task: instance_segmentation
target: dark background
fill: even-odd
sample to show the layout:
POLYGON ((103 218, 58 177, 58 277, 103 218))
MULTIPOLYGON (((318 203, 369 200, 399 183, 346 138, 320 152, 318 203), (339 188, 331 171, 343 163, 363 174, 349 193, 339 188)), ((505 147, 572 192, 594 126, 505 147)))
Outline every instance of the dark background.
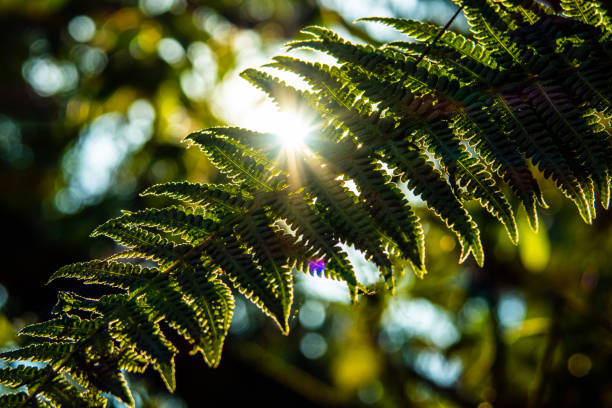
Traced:
MULTIPOLYGON (((245 63, 263 61, 280 51, 279 44, 295 37, 301 27, 311 24, 327 25, 356 40, 375 42, 401 38, 398 34, 351 24, 355 17, 386 14, 445 23, 454 10, 449 3, 432 1, 368 1, 230 0, 222 1, 152 0, 130 1, 10 0, 0 3, 0 207, 4 237, 0 275, 0 348, 23 343, 14 333, 24 326, 48 317, 58 289, 75 289, 94 296, 97 289, 77 287, 72 281, 44 285, 51 273, 64 264, 110 255, 116 248, 107 240, 87 237, 94 227, 125 209, 136 209, 164 203, 138 197, 138 192, 153 184, 170 180, 213 181, 217 175, 203 156, 180 142, 191 131, 233 120, 232 101, 244 98, 241 89, 228 87, 245 63)), ((428 275, 421 281, 407 273, 395 296, 384 293, 361 299, 357 305, 344 304, 341 289, 326 294, 325 290, 334 284, 299 277, 293 333, 287 338, 246 303, 240 303, 219 369, 210 369, 184 347, 177 363, 177 392, 171 397, 153 373, 131 380, 141 407, 198 407, 223 403, 235 404, 313 406, 521 407, 528 406, 612 406, 612 328, 610 312, 612 305, 612 215, 600 208, 593 226, 585 226, 570 203, 545 180, 541 181, 551 208, 542 214, 539 234, 530 231, 520 213, 521 244, 513 248, 500 226, 475 208, 473 214, 481 225, 487 262, 482 270, 471 262, 459 265, 456 239, 424 208, 417 208, 427 227, 428 275)), ((356 260, 366 278, 372 267, 356 260)), ((453 29, 465 30, 465 21, 459 18, 453 29)))

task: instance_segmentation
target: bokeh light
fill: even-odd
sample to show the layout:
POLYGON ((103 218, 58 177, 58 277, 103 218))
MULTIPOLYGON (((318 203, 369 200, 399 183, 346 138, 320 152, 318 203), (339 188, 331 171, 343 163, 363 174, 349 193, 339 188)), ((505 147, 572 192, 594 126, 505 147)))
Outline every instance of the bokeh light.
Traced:
POLYGON ((51 96, 59 93, 71 91, 77 86, 79 78, 78 72, 74 64, 69 62, 62 62, 46 57, 36 57, 28 59, 23 65, 22 70, 23 76, 36 92, 42 96, 51 96))
POLYGON ((314 330, 320 328, 323 324, 325 320, 326 316, 325 307, 321 302, 314 300, 309 300, 304 303, 300 309, 299 314, 299 318, 300 324, 304 327, 308 329, 314 330))
POLYGON ((327 349, 327 343, 324 337, 317 333, 308 333, 304 335, 300 342, 300 349, 302 353, 306 358, 311 359, 318 359, 322 357, 326 353, 327 349))
POLYGON ((394 338, 392 333, 398 334, 400 333, 407 339, 416 336, 423 338, 439 348, 446 348, 457 342, 460 337, 459 332, 455 326, 452 319, 446 311, 432 304, 427 299, 404 299, 397 296, 392 298, 389 305, 386 310, 382 321, 385 331, 388 332, 390 338, 394 338))
MULTIPOLYGON (((281 43, 300 37, 299 28, 311 24, 328 26, 354 42, 410 39, 394 30, 372 23, 352 23, 355 18, 372 15, 405 17, 444 24, 456 7, 449 1, 423 0, 312 0, 226 0, 206 3, 187 0, 145 0, 74 5, 64 1, 8 1, 0 10, 10 20, 5 43, 5 103, 0 116, 0 166, 4 180, 1 205, 15 244, 4 248, 9 260, 0 284, 0 345, 16 346, 16 330, 46 314, 55 300, 53 291, 43 285, 54 268, 68 261, 109 256, 115 249, 102 239, 86 239, 94 225, 119 214, 120 207, 132 210, 160 204, 136 195, 146 186, 166 181, 218 182, 224 180, 197 149, 184 149, 182 139, 193 131, 212 126, 237 126, 275 134, 287 158, 301 153, 314 157, 305 147, 317 140, 317 120, 288 99, 280 108, 239 75, 241 71, 270 63, 272 56, 282 54, 335 65, 333 57, 308 51, 285 53, 281 43)), ((354 306, 346 283, 318 276, 330 272, 320 252, 312 257, 307 273, 296 273, 292 336, 279 336, 277 327, 241 295, 237 298, 225 357, 219 370, 205 371, 200 363, 195 390, 199 397, 202 381, 227 396, 227 388, 214 381, 228 372, 231 393, 246 364, 233 345, 257 344, 268 351, 268 365, 289 368, 281 376, 314 377, 354 405, 435 407, 462 406, 451 399, 455 392, 470 399, 470 406, 497 406, 500 398, 527 395, 538 382, 538 368, 546 344, 556 344, 545 388, 561 398, 573 395, 602 396, 611 386, 605 372, 609 354, 601 344, 610 303, 610 269, 606 266, 612 246, 608 217, 589 229, 573 219, 575 209, 555 197, 545 180, 541 185, 551 209, 543 210, 539 233, 533 233, 521 212, 517 216, 521 243, 514 247, 487 214, 466 203, 472 217, 479 222, 487 259, 483 270, 468 262, 457 266, 458 240, 402 182, 397 183, 426 229, 428 276, 416 279, 407 265, 397 266, 398 286, 392 296, 379 285, 379 270, 360 250, 341 244, 367 294, 361 292, 354 306), (588 393, 575 384, 591 384, 588 393)), ((175 407, 198 405, 180 401, 190 390, 181 381, 175 399, 146 378, 131 377, 138 406, 175 407)), ((300 90, 312 90, 303 80, 269 66, 261 68, 300 90)), ((306 390, 279 379, 301 401, 317 397, 321 389, 306 390)), ((277 384, 262 364, 249 367, 275 389, 277 384)), ((344 186, 362 200, 357 184, 348 175, 338 175, 344 186)), ((460 16, 451 28, 465 31, 467 21, 460 16)), ((393 174, 381 161, 376 163, 388 174, 393 174)))
POLYGON ((105 114, 99 117, 83 130, 75 146, 64 155, 62 166, 67 186, 57 193, 55 199, 56 208, 64 213, 74 213, 86 205, 90 205, 100 199, 114 181, 114 176, 125 157, 143 145, 152 136, 152 128, 155 117, 155 110, 149 102, 142 98, 133 102, 129 108, 126 116, 115 112, 105 114))
POLYGON ((586 355, 581 353, 576 353, 571 356, 568 360, 568 369, 571 374, 576 377, 583 377, 587 375, 590 371, 592 367, 592 363, 590 358, 586 355))
POLYGON ((519 294, 515 293, 504 293, 500 298, 497 313, 500 323, 505 327, 513 327, 521 324, 526 316, 526 309, 525 302, 519 294))
POLYGON ((88 16, 84 15, 80 15, 71 19, 68 24, 68 31, 70 35, 75 41, 82 42, 86 42, 92 39, 94 35, 96 30, 96 26, 94 21, 88 16))
POLYGON ((157 48, 160 58, 172 65, 180 63, 184 59, 185 52, 182 46, 176 39, 172 38, 164 38, 159 41, 157 48))

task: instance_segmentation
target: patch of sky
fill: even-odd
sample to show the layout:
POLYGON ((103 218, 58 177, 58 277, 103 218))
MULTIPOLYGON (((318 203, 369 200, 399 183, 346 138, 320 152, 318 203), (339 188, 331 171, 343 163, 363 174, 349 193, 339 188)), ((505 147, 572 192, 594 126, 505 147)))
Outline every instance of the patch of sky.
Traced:
MULTIPOLYGON (((324 6, 331 9, 337 10, 346 21, 352 22, 359 18, 371 16, 388 17, 394 16, 386 1, 380 1, 374 2, 367 0, 353 0, 349 2, 342 0, 320 0, 320 3, 324 6)), ((391 40, 399 38, 396 31, 379 24, 372 24, 368 23, 365 28, 368 33, 375 38, 382 40, 391 40)), ((411 4, 416 3, 416 0, 409 0, 405 3, 411 4)), ((342 32, 344 37, 346 32, 342 32)))
POLYGON ((141 99, 132 103, 126 115, 115 112, 102 115, 97 118, 89 125, 83 128, 75 145, 64 156, 62 160, 62 169, 67 185, 57 193, 54 200, 57 209, 64 213, 73 213, 85 206, 93 204, 102 198, 115 179, 115 175, 124 159, 143 145, 152 135, 155 110, 148 101, 141 99))
POLYGON ((380 278, 378 268, 374 263, 367 260, 366 259, 364 254, 353 247, 342 244, 341 246, 344 251, 348 254, 348 258, 351 264, 353 265, 358 281, 367 286, 378 282, 380 278))
POLYGON ((215 55, 209 46, 205 42, 199 41, 195 41, 190 44, 187 50, 187 55, 192 64, 194 69, 196 70, 205 72, 214 71, 216 77, 217 68, 217 64, 215 55))
MULTIPOLYGON (((21 360, 19 361, 9 362, 8 365, 9 366, 13 368, 20 367, 30 367, 43 368, 49 364, 45 362, 28 361, 26 360, 21 360)), ((11 351, 16 350, 19 348, 15 345, 13 345, 9 347, 0 348, 0 351, 11 351)))
POLYGON ((350 304, 350 296, 346 282, 343 282, 331 279, 309 275, 310 274, 298 274, 296 277, 296 285, 298 289, 312 299, 319 299, 323 301, 350 304))
POLYGON ((358 196, 360 195, 360 192, 354 180, 350 179, 344 179, 343 182, 344 187, 358 196))
MULTIPOLYGON (((262 39, 256 31, 247 29, 237 32, 231 39, 231 44, 235 53, 236 63, 236 69, 240 71, 250 67, 256 67, 268 61, 268 60, 271 55, 263 46, 262 39)), ((275 50, 279 48, 279 44, 274 44, 269 46, 270 48, 275 50)))
MULTIPOLYGON (((297 129, 297 125, 304 127, 310 127, 314 119, 301 113, 285 111, 280 112, 276 105, 261 91, 239 76, 239 72, 248 67, 255 67, 270 62, 270 58, 260 56, 245 57, 238 65, 238 69, 232 71, 220 85, 214 88, 210 99, 212 112, 227 122, 239 126, 262 132, 281 133, 288 128, 297 129), (235 97, 240 94, 240 98, 235 97)), ((301 90, 306 89, 307 85, 294 74, 268 68, 263 70, 270 72, 281 80, 294 87, 301 90)))
MULTIPOLYGON (((359 18, 372 16, 383 17, 398 17, 424 21, 432 21, 442 26, 446 24, 456 10, 456 6, 452 6, 444 1, 431 0, 427 1, 419 0, 383 0, 374 2, 370 0, 354 0, 349 2, 342 0, 320 0, 320 3, 324 6, 338 11, 347 21, 351 22, 359 18)), ((407 37, 396 30, 381 24, 373 23, 359 23, 364 25, 366 31, 377 40, 387 42, 397 40, 406 40, 407 37)), ((467 30, 467 22, 464 16, 460 15, 452 24, 451 29, 462 31, 467 30)))
POLYGON ((389 346, 396 346, 404 341, 414 337, 422 338, 438 348, 446 348, 459 341, 460 335, 449 313, 443 309, 422 298, 409 299, 396 296, 391 298, 388 306, 383 315, 382 322, 383 331, 389 341, 389 346))
POLYGON ((409 202, 411 206, 420 207, 425 207, 426 205, 425 201, 418 195, 415 195, 413 191, 408 187, 408 183, 406 182, 401 182, 397 184, 399 188, 409 202))
MULTIPOLYGON (((236 53, 236 67, 225 74, 225 78, 219 85, 215 87, 210 97, 211 109, 215 115, 230 123, 258 131, 266 132, 273 131, 269 128, 279 122, 278 108, 264 93, 239 76, 240 72, 248 68, 260 67, 264 64, 271 62, 271 57, 281 52, 280 44, 276 44, 264 50, 260 37, 252 30, 243 30, 234 36, 232 45, 236 53), (240 98, 235 97, 240 94, 240 98)), ((298 79, 296 75, 282 71, 274 70, 274 75, 291 85, 301 89, 305 88, 304 82, 298 79)))

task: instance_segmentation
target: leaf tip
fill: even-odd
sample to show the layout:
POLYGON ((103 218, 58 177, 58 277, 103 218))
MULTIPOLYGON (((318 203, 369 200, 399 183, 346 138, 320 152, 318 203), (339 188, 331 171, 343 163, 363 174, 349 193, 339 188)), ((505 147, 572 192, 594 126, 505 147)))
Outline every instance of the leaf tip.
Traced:
POLYGON ((175 369, 174 357, 169 363, 160 363, 156 368, 165 384, 167 388, 170 392, 174 392, 176 388, 175 369))

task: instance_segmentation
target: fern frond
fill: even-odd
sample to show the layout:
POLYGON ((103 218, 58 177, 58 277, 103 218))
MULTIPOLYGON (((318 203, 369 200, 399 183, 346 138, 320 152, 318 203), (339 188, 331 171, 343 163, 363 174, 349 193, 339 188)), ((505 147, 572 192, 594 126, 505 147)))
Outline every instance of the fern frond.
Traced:
POLYGON ((188 242, 197 243, 219 229, 219 221, 217 217, 208 212, 202 211, 202 207, 190 208, 186 208, 173 206, 160 209, 147 209, 136 212, 132 212, 124 211, 122 216, 116 219, 120 224, 141 226, 155 228, 162 231, 180 236, 183 240, 188 242))
POLYGON ((419 195, 427 203, 429 208, 445 222, 447 226, 455 232, 461 244, 462 252, 460 259, 464 260, 471 249, 479 265, 484 261, 483 257, 478 228, 459 200, 457 199, 449 185, 442 179, 440 174, 427 162, 425 157, 413 146, 408 141, 387 141, 379 150, 381 159, 387 162, 401 181, 408 183, 408 187, 413 190, 414 194, 419 195))
POLYGON ((277 216, 286 220, 289 226, 294 229, 296 236, 300 237, 300 243, 307 246, 315 251, 307 266, 309 272, 330 278, 345 281, 353 289, 351 298, 356 299, 356 290, 359 286, 353 268, 349 262, 346 254, 337 246, 341 243, 335 238, 336 234, 332 226, 319 217, 307 197, 297 191, 292 193, 284 192, 274 196, 266 203, 277 216))
MULTIPOLYGON (((493 69, 497 68, 497 63, 487 48, 460 34, 449 31, 445 31, 436 41, 436 45, 441 45, 453 50, 458 54, 469 58, 485 66, 493 69)), ((420 43, 430 43, 440 33, 440 27, 433 24, 424 23, 419 21, 396 18, 392 18, 371 17, 357 20, 357 21, 381 23, 392 27, 420 41, 420 43)))
POLYGON ((612 25, 609 17, 598 1, 594 0, 590 1, 570 0, 561 0, 561 5, 563 10, 563 14, 566 16, 589 25, 597 27, 602 26, 609 30, 612 30, 612 25))
POLYGON ((502 67, 507 68, 515 64, 521 64, 523 60, 522 50, 505 34, 512 29, 495 10, 491 3, 486 0, 465 0, 461 3, 464 5, 464 12, 474 38, 488 49, 495 50, 492 54, 498 64, 502 67))
POLYGON ((108 295, 99 300, 99 310, 103 313, 112 310, 116 318, 109 324, 109 334, 117 341, 124 344, 146 358, 160 375, 169 390, 173 391, 175 387, 174 364, 174 356, 178 351, 165 337, 156 320, 157 314, 152 312, 151 308, 146 304, 144 300, 131 298, 124 295, 108 295))
POLYGON ((223 240, 210 240, 201 248, 214 265, 219 265, 222 270, 222 275, 228 278, 236 289, 250 300, 281 327, 285 319, 285 313, 275 294, 276 287, 268 283, 274 282, 277 277, 274 272, 264 271, 253 257, 236 237, 228 234, 223 240))
POLYGON ((204 336, 202 351, 207 363, 212 367, 216 367, 219 363, 224 342, 232 319, 234 308, 234 298, 229 287, 219 280, 207 276, 194 268, 185 268, 175 278, 181 293, 190 308, 194 311, 201 329, 196 335, 204 336))
POLYGON ((199 205, 214 212, 210 218, 215 218, 215 214, 238 213, 247 209, 250 202, 253 198, 252 194, 233 184, 202 184, 185 182, 177 183, 173 182, 155 185, 145 190, 141 195, 165 196, 183 201, 190 204, 199 205))
POLYGON ((204 131, 192 134, 187 138, 199 146, 207 155, 211 161, 219 170, 225 174, 236 184, 242 183, 253 191, 273 191, 277 189, 278 181, 274 180, 275 173, 271 163, 262 160, 262 156, 259 154, 250 150, 236 141, 225 137, 215 132, 204 131))
POLYGON ((536 209, 536 202, 545 208, 547 207, 539 187, 527 165, 498 124, 487 115, 485 107, 475 104, 465 110, 466 115, 457 117, 455 124, 458 132, 465 132, 471 145, 491 168, 510 185, 513 191, 521 200, 527 212, 531 227, 537 230, 538 221, 536 209))
POLYGON ((233 299, 222 282, 215 282, 214 278, 208 277, 201 271, 196 271, 192 268, 184 268, 176 273, 176 277, 170 275, 164 280, 157 280, 156 285, 151 285, 145 293, 144 300, 157 319, 163 319, 190 343, 195 347, 194 351, 201 351, 208 364, 212 366, 217 365, 223 342, 233 310, 233 299), (187 282, 190 295, 188 298, 180 282, 187 282), (217 309, 217 313, 212 312, 217 309))
MULTIPOLYGON (((494 216, 504 224, 512 241, 516 242, 518 238, 516 223, 510 206, 489 175, 478 162, 467 154, 465 147, 454 135, 444 122, 438 121, 448 116, 445 105, 439 103, 434 106, 432 98, 415 98, 409 90, 399 83, 393 83, 383 80, 366 81, 361 78, 360 87, 368 98, 388 109, 401 119, 395 129, 388 131, 392 136, 378 143, 385 150, 381 160, 396 166, 403 164, 403 172, 410 175, 407 180, 421 191, 429 191, 430 183, 437 178, 421 165, 416 169, 409 168, 417 163, 411 163, 418 148, 413 144, 421 135, 425 136, 425 142, 442 162, 453 178, 486 208, 494 216), (424 171, 429 174, 427 179, 419 178, 424 171)), ((465 237, 472 237, 468 239, 462 239, 462 243, 472 242, 476 251, 481 247, 476 228, 476 234, 468 232, 476 227, 466 214, 460 217, 445 218, 444 214, 450 215, 447 210, 442 209, 456 200, 446 191, 447 197, 440 200, 438 204, 433 201, 435 196, 423 197, 432 209, 443 216, 443 220, 449 225, 459 226, 465 237)), ((443 194, 438 182, 438 190, 436 194, 443 194)), ((460 205, 454 209, 464 213, 460 205)), ((472 246, 468 244, 465 248, 466 252, 472 246)), ((465 252, 462 259, 469 253, 465 252)), ((484 259, 479 255, 480 262, 484 259)))
POLYGON ((123 263, 95 260, 90 262, 72 264, 62 267, 51 276, 50 281, 60 278, 75 278, 89 284, 102 284, 122 289, 135 289, 146 284, 151 279, 158 275, 159 271, 155 268, 144 268, 138 265, 123 263))
POLYGON ((571 102, 560 86, 547 82, 540 84, 536 84, 529 94, 532 105, 545 122, 559 135, 561 142, 560 146, 565 156, 569 158, 571 162, 575 164, 575 172, 589 201, 588 191, 592 182, 597 187, 602 205, 608 207, 610 184, 610 169, 609 164, 611 156, 608 139, 610 135, 599 135, 590 129, 589 124, 578 110, 571 102))
POLYGON ((128 225, 122 223, 120 218, 108 221, 95 229, 91 236, 93 237, 103 235, 113 239, 118 243, 127 247, 131 248, 134 253, 139 254, 142 258, 154 260, 162 265, 167 265, 175 262, 188 252, 191 247, 189 244, 175 244, 158 234, 146 230, 142 228, 128 225))
POLYGON ((53 361, 58 362, 62 360, 67 355, 72 352, 75 346, 73 342, 58 342, 54 343, 47 343, 37 344, 13 350, 0 353, 0 358, 12 362, 26 360, 24 361, 39 362, 49 362, 53 361))
POLYGON ((24 392, 15 393, 0 395, 0 402, 1 406, 8 408, 48 408, 40 402, 36 398, 32 398, 28 393, 24 392))
POLYGON ((260 279, 265 286, 275 296, 275 303, 279 303, 282 311, 282 319, 278 322, 282 331, 287 334, 289 329, 288 322, 291 306, 293 302, 293 278, 291 274, 290 255, 287 250, 288 245, 278 236, 272 228, 272 222, 262 209, 247 214, 239 224, 236 231, 242 240, 250 246, 256 259, 262 267, 264 274, 260 279))
POLYGON ((387 255, 381 248, 381 236, 375 223, 355 194, 337 180, 339 174, 331 172, 327 166, 323 166, 314 159, 309 163, 301 163, 297 170, 301 176, 304 189, 312 196, 316 198, 315 207, 318 214, 335 229, 337 239, 344 243, 354 245, 356 249, 361 251, 378 266, 382 276, 391 277, 391 263, 387 255))
MULTIPOLYGON (((0 370, 0 377, 5 384, 15 387, 25 385, 28 387, 39 387, 44 385, 44 389, 43 396, 57 407, 98 407, 102 404, 104 400, 92 394, 84 394, 79 391, 60 374, 54 373, 50 368, 46 367, 43 368, 19 366, 14 368, 8 367, 0 370)), ((13 394, 13 398, 0 399, 0 402, 7 403, 10 408, 15 402, 27 402, 18 394, 13 394)), ((38 401, 33 400, 31 406, 40 406, 38 401)))
POLYGON ((309 93, 305 91, 301 91, 266 73, 255 69, 245 69, 240 75, 266 94, 280 107, 282 107, 282 105, 287 99, 292 101, 296 110, 299 110, 309 98, 309 93))
POLYGON ((551 134, 542 123, 533 107, 521 95, 506 91, 497 101, 497 108, 503 111, 502 116, 506 118, 510 134, 510 138, 516 142, 519 149, 525 156, 531 158, 534 165, 538 165, 545 177, 552 177, 563 193, 574 202, 584 222, 591 223, 592 217, 590 213, 589 206, 581 186, 573 171, 558 146, 552 139, 551 134))
POLYGON ((112 395, 130 407, 134 406, 135 403, 124 374, 116 368, 112 360, 101 359, 95 362, 90 362, 91 366, 88 367, 86 385, 112 395))
POLYGON ((310 85, 319 90, 324 90, 331 94, 333 90, 337 90, 346 84, 346 78, 339 68, 319 63, 313 63, 296 58, 285 56, 274 56, 275 63, 266 64, 268 66, 284 70, 298 74, 310 85))
POLYGON ((238 146, 248 151, 249 155, 256 157, 270 166, 279 171, 285 176, 288 174, 282 172, 283 169, 279 169, 275 161, 278 157, 279 152, 282 148, 282 143, 278 136, 270 133, 264 133, 237 127, 215 127, 206 129, 205 132, 213 136, 222 137, 228 140, 238 142, 238 146))
POLYGON ((11 390, 0 398, 0 407, 102 407, 110 393, 132 408, 135 403, 123 375, 155 368, 171 391, 175 388, 174 359, 178 349, 164 330, 175 329, 211 367, 217 367, 234 310, 234 289, 243 294, 287 333, 293 300, 293 270, 302 271, 346 282, 355 301, 359 288, 365 293, 342 246, 352 246, 373 262, 389 288, 408 265, 421 275, 425 272, 423 229, 399 183, 403 183, 456 234, 461 246, 460 262, 472 254, 479 266, 485 261, 478 226, 467 211, 465 201, 473 199, 504 225, 513 244, 519 239, 512 203, 516 197, 525 206, 530 225, 537 227, 536 205, 547 207, 529 161, 575 204, 581 217, 589 224, 596 217, 597 201, 606 209, 610 202, 612 151, 610 127, 612 93, 611 22, 598 1, 562 0, 563 16, 533 0, 460 0, 471 28, 470 35, 462 35, 412 20, 385 18, 362 19, 392 26, 417 40, 373 46, 350 43, 329 29, 312 26, 301 31, 305 38, 288 44, 288 49, 310 48, 335 57, 336 65, 324 65, 282 55, 267 66, 295 73, 309 85, 308 91, 298 90, 266 72, 250 69, 241 74, 282 108, 291 105, 316 118, 316 125, 300 150, 288 155, 276 135, 229 127, 216 127, 191 134, 187 140, 201 149, 225 177, 221 184, 168 183, 152 186, 142 194, 178 199, 184 205, 127 212, 97 228, 92 235, 104 235, 127 248, 106 259, 72 264, 59 269, 49 279, 68 278, 104 286, 108 292, 97 299, 60 291, 51 320, 26 327, 19 333, 32 339, 31 345, 0 354, 0 360, 15 363, 0 370, 0 383, 11 390), (156 268, 136 264, 144 258, 157 262, 156 268))
POLYGON ((95 408, 100 407, 104 402, 104 398, 96 397, 82 393, 71 383, 64 377, 60 375, 57 375, 46 382, 41 395, 50 402, 52 406, 59 408, 59 407, 78 408, 76 407, 95 408))
POLYGON ((27 326, 20 331, 18 335, 23 335, 31 337, 58 340, 64 339, 77 340, 86 336, 93 331, 98 329, 103 323, 102 319, 83 319, 78 316, 62 316, 40 323, 34 324, 27 326))

